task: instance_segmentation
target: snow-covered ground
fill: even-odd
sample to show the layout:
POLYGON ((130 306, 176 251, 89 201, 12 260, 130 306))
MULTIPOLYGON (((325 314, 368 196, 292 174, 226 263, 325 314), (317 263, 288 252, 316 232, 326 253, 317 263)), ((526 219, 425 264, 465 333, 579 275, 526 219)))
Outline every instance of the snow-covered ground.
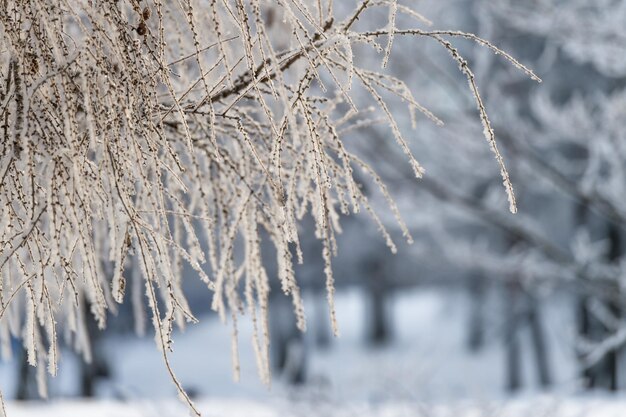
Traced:
MULTIPOLYGON (((172 365, 185 387, 196 396, 199 407, 208 416, 473 416, 626 417, 626 397, 581 396, 571 344, 571 321, 563 304, 556 300, 546 303, 545 323, 550 349, 549 353, 555 384, 549 393, 538 390, 528 346, 523 345, 524 390, 512 398, 503 390, 505 373, 503 342, 497 325, 500 307, 494 303, 487 308, 489 328, 486 347, 477 354, 468 353, 464 342, 468 308, 466 295, 445 289, 417 289, 394 296, 394 342, 384 349, 364 346, 365 307, 361 293, 356 290, 340 293, 338 303, 341 337, 325 350, 312 350, 308 370, 309 382, 301 388, 290 387, 277 376, 269 389, 259 382, 249 341, 252 329, 245 321, 240 329, 241 382, 233 383, 230 356, 230 329, 209 317, 176 336, 172 365)), ((174 389, 152 340, 125 336, 106 338, 106 351, 113 360, 113 378, 97 387, 101 401, 78 401, 67 398, 76 388, 75 359, 66 352, 59 378, 51 383, 54 400, 47 403, 8 403, 9 417, 55 416, 184 416, 185 407, 175 400, 174 389)), ((11 398, 14 391, 15 365, 0 364, 0 385, 6 397, 11 398)))
MULTIPOLYGON (((202 400, 198 404, 203 416, 210 417, 410 417, 601 417, 624 417, 626 410, 626 400, 621 400, 606 398, 589 398, 567 399, 546 397, 500 402, 463 402, 440 404, 417 402, 388 402, 380 404, 356 403, 345 402, 339 403, 329 403, 311 398, 309 401, 273 401, 229 400, 202 400)), ((22 404, 9 404, 7 411, 10 417, 174 417, 187 415, 185 408, 177 402, 153 401, 137 401, 130 404, 105 401, 61 401, 44 405, 22 404)))

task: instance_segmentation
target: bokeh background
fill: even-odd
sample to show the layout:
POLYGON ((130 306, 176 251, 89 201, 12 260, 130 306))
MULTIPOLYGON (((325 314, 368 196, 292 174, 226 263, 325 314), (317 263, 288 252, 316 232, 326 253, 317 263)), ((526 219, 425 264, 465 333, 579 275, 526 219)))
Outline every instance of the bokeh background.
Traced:
MULTIPOLYGON (((211 313, 208 292, 194 279, 187 279, 187 296, 201 323, 176 334, 171 362, 186 389, 201 403, 207 415, 281 415, 322 416, 347 415, 432 416, 626 416, 626 292, 626 235, 626 0, 422 0, 403 2, 433 21, 432 28, 468 31, 488 40, 534 70, 544 82, 537 84, 489 49, 466 38, 453 41, 473 70, 513 181, 519 205, 518 214, 510 215, 496 162, 482 135, 482 127, 467 81, 445 49, 429 38, 396 37, 388 70, 409 84, 417 100, 445 122, 444 127, 418 116, 414 129, 404 103, 390 103, 417 158, 426 169, 426 178, 416 181, 405 158, 385 129, 373 127, 346 132, 346 145, 375 168, 399 206, 416 242, 406 243, 376 184, 363 177, 363 185, 398 247, 393 255, 374 224, 364 216, 343 217, 338 256, 334 261, 340 338, 330 334, 320 246, 314 237, 312 224, 302 224, 305 263, 296 269, 305 299, 308 329, 303 335, 296 329, 290 300, 274 289, 271 304, 272 387, 264 387, 258 378, 251 346, 252 325, 244 319, 239 328, 241 380, 235 383, 231 366, 231 328, 211 313)), ((38 400, 34 373, 22 356, 0 363, 0 386, 9 404, 9 415, 113 415, 172 416, 184 414, 151 334, 135 335, 132 308, 122 309, 104 333, 92 328, 94 363, 85 364, 69 350, 63 353, 59 376, 50 385, 51 403, 38 400)), ((379 69, 381 57, 355 49, 355 57, 379 69)), ((367 16, 385 26, 387 14, 367 16)), ((352 10, 354 0, 334 5, 352 10)), ((409 25, 399 16, 397 26, 409 25)), ((270 272, 272 254, 267 255, 270 272)))

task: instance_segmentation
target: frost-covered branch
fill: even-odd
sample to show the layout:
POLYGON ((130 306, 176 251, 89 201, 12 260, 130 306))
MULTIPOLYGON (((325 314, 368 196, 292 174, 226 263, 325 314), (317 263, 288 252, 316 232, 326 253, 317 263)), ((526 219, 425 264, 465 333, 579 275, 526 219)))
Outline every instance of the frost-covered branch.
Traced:
MULTIPOLYGON (((499 164, 512 211, 516 209, 512 186, 469 64, 444 36, 469 38, 500 54, 532 77, 532 72, 486 41, 462 32, 396 31, 396 21, 401 15, 420 25, 427 23, 421 15, 394 1, 363 1, 342 21, 337 20, 331 1, 191 0, 172 2, 129 0, 105 3, 82 0, 62 3, 6 0, 0 18, 0 207, 0 309, 0 337, 6 348, 10 335, 22 337, 31 364, 47 363, 52 374, 57 363, 57 324, 69 327, 67 334, 88 359, 89 349, 81 309, 89 308, 100 328, 106 327, 107 313, 126 300, 128 289, 150 306, 156 341, 181 398, 198 414, 168 363, 173 328, 195 320, 183 292, 182 271, 186 264, 206 285, 214 310, 236 328, 239 313, 247 310, 255 322, 259 374, 268 382, 267 311, 270 278, 261 259, 262 230, 276 249, 279 286, 292 298, 299 328, 305 329, 304 309, 293 267, 294 247, 297 262, 302 261, 298 225, 308 211, 316 220, 316 236, 323 244, 324 271, 333 328, 338 332, 334 318, 332 258, 337 252, 338 215, 365 209, 394 248, 381 220, 352 175, 358 165, 379 184, 408 241, 412 238, 376 171, 344 147, 344 133, 363 121, 355 116, 367 110, 353 99, 355 89, 365 94, 410 164, 414 177, 423 173, 389 104, 389 96, 405 102, 413 120, 417 111, 439 124, 440 120, 416 100, 405 82, 359 61, 352 48, 364 46, 372 53, 383 52, 382 67, 391 59, 393 35, 431 37, 447 50, 469 81, 490 146, 499 164), (374 38, 385 35, 364 18, 374 8, 388 11, 387 47, 383 49, 374 38)), ((141 309, 135 309, 138 322, 144 322, 141 309)))

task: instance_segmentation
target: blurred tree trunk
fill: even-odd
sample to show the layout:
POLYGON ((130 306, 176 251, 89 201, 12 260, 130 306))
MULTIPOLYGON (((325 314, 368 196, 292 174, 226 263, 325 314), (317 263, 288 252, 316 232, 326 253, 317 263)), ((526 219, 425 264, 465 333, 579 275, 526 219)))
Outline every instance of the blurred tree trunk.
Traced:
MULTIPOLYGON (((618 390, 618 355, 616 350, 612 348, 605 356, 592 366, 584 366, 582 371, 584 379, 584 384, 587 389, 602 388, 614 391, 618 390)), ((599 341, 606 337, 610 334, 605 325, 598 320, 589 309, 589 303, 590 299, 587 297, 581 297, 578 304, 579 331, 580 335, 586 339, 593 341, 599 341)), ((617 312, 612 307, 610 304, 609 307, 613 312, 617 312)))
POLYGON ((505 298, 505 332, 506 366, 507 371, 506 380, 506 389, 512 392, 519 389, 522 385, 521 364, 521 354, 519 336, 520 317, 518 304, 520 288, 517 282, 512 281, 507 283, 505 298))
POLYGON ((101 344, 103 331, 99 329, 93 316, 90 312, 89 303, 84 299, 84 303, 85 307, 83 312, 91 346, 91 351, 92 359, 88 362, 81 360, 80 375, 80 393, 82 397, 93 397, 95 394, 95 386, 98 379, 103 378, 108 378, 110 375, 110 367, 102 348, 101 344))
POLYGON ((368 340, 369 344, 378 345, 386 344, 391 339, 389 328, 387 315, 386 291, 379 288, 380 289, 369 288, 369 310, 370 318, 368 340))
POLYGON ((328 312, 328 307, 325 290, 325 289, 321 287, 314 289, 314 313, 315 321, 314 325, 315 331, 315 345, 319 348, 326 348, 330 346, 331 342, 331 330, 329 324, 330 320, 328 312))
MULTIPOLYGON (((578 299, 576 309, 577 307, 578 334, 584 338, 591 340, 594 328, 592 324, 592 319, 591 314, 588 308, 589 297, 585 295, 581 295, 578 299)), ((594 388, 596 384, 597 364, 592 367, 583 367, 582 370, 583 383, 586 389, 594 388)), ((579 204, 577 208, 575 219, 575 224, 582 225, 586 224, 589 215, 587 205, 585 204, 579 204)), ((582 363, 583 359, 581 356, 579 359, 582 363)))
POLYGON ((307 353, 304 335, 297 327, 295 318, 290 298, 286 296, 280 291, 272 291, 270 294, 270 343, 272 359, 272 368, 278 373, 284 376, 288 383, 296 385, 306 382, 307 353))
POLYGON ((536 363, 536 367, 540 385, 546 387, 550 385, 552 381, 547 348, 547 344, 545 338, 545 334, 543 330, 538 300, 533 296, 528 294, 528 323, 530 328, 532 345, 536 363))
MULTIPOLYGON (((583 296, 579 296, 577 303, 578 334, 584 338, 589 339, 592 333, 591 319, 589 310, 587 306, 590 297, 583 296)), ((589 389, 595 387, 595 373, 593 367, 583 367, 582 371, 583 383, 585 388, 589 389)), ((582 364, 583 359, 581 356, 579 359, 582 364)))
MULTIPOLYGON (((582 372, 586 389, 603 388, 615 392, 619 387, 619 347, 606 353, 604 357, 592 366, 586 366, 582 363, 582 372)), ((596 317, 589 307, 592 298, 588 296, 581 296, 577 302, 578 331, 582 337, 593 342, 598 342, 610 336, 613 329, 608 328, 606 324, 596 317)), ((618 263, 622 253, 622 240, 619 227, 612 223, 608 223, 606 233, 609 244, 607 260, 618 263)), ((615 318, 621 318, 622 309, 617 301, 593 300, 603 304, 615 318)), ((586 205, 580 205, 577 215, 579 224, 588 224, 589 213, 586 205)), ((620 290, 616 284, 612 292, 617 295, 620 290)))
POLYGON ((468 290, 470 298, 470 310, 468 327, 467 348, 472 352, 478 352, 484 345, 484 334, 485 330, 484 315, 484 306, 486 299, 486 279, 479 273, 474 273, 469 276, 468 281, 468 290))
POLYGON ((37 390, 36 373, 36 368, 28 364, 28 355, 26 350, 21 346, 21 351, 19 365, 19 370, 17 387, 16 398, 18 401, 34 400, 39 398, 37 390))
POLYGON ((549 386, 552 381, 547 343, 543 329, 538 301, 535 297, 522 289, 518 281, 514 279, 507 284, 507 294, 505 298, 506 306, 506 323, 505 340, 507 373, 506 388, 510 391, 516 391, 522 387, 521 344, 521 330, 527 325, 530 331, 529 336, 535 362, 539 384, 543 387, 549 386))
MULTIPOLYGON (((608 383, 608 389, 615 392, 619 387, 619 381, 618 377, 619 373, 619 358, 621 351, 620 347, 610 351, 607 356, 607 370, 606 368, 608 383)), ((614 263, 619 262, 622 254, 622 242, 620 230, 616 224, 612 223, 608 225, 609 251, 609 261, 614 263)), ((615 318, 621 318, 622 312, 622 307, 617 301, 609 301, 608 308, 615 318)), ((619 285, 614 283, 614 294, 619 294, 620 290, 619 285)), ((610 329, 604 329, 608 332, 610 329)))
POLYGON ((368 316, 367 341, 370 345, 379 346, 388 343, 391 339, 390 323, 391 321, 388 302, 389 296, 388 280, 384 273, 380 260, 374 258, 364 262, 367 269, 367 290, 368 303, 367 314, 368 316))

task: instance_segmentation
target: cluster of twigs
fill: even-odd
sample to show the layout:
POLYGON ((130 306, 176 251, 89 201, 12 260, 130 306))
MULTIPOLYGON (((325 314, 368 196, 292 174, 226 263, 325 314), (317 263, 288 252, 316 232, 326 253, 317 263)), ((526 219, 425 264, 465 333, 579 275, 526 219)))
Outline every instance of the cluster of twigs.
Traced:
MULTIPOLYGON (((125 300, 129 288, 135 303, 141 303, 145 291, 159 348, 181 397, 198 413, 168 364, 173 326, 195 321, 182 291, 182 267, 191 267, 213 293, 212 308, 234 325, 233 340, 236 348, 238 314, 249 313, 255 326, 254 344, 261 378, 269 382, 267 321, 269 278, 261 259, 261 230, 265 230, 277 252, 278 277, 283 291, 292 297, 299 328, 305 329, 304 311, 292 264, 303 261, 298 238, 298 222, 309 211, 316 220, 316 237, 322 241, 329 303, 335 332, 331 260, 335 253, 339 215, 364 209, 371 215, 392 249, 394 244, 353 176, 353 169, 364 170, 389 195, 373 170, 346 148, 339 132, 369 124, 350 94, 356 85, 371 96, 418 178, 423 174, 385 100, 390 93, 406 102, 411 112, 440 121, 419 103, 402 80, 361 66, 354 59, 353 46, 359 44, 382 53, 384 65, 389 59, 395 34, 433 38, 449 52, 471 84, 488 141, 499 163, 512 211, 516 210, 512 188, 469 65, 445 37, 465 37, 486 45, 534 77, 528 69, 486 41, 466 33, 396 29, 396 15, 426 25, 422 16, 393 0, 363 0, 342 22, 335 19, 333 1, 196 0, 26 1, 3 0, 0 9, 0 325, 3 354, 10 354, 10 335, 22 337, 31 365, 40 365, 40 392, 45 395, 44 368, 54 375, 57 367, 57 322, 66 325, 68 341, 90 358, 83 311, 89 309, 102 329, 106 326, 107 312, 125 300), (390 10, 386 29, 354 29, 371 8, 390 10)), ((387 199, 408 240, 410 235, 391 199, 387 199)))

